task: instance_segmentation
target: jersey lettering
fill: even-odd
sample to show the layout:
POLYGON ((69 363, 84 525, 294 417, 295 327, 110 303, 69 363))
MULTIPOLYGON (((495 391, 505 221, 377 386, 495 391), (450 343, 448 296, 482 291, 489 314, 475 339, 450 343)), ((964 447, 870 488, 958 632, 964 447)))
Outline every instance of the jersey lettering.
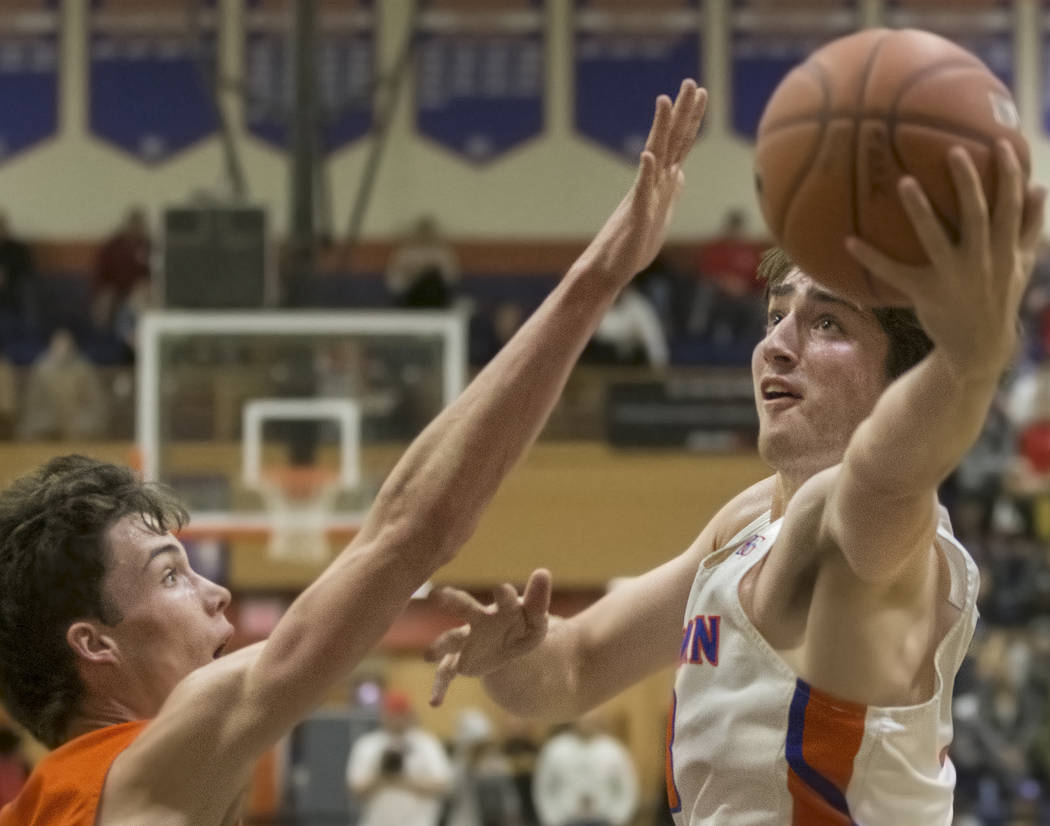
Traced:
POLYGON ((719 657, 720 615, 698 615, 690 621, 684 630, 679 659, 680 663, 697 664, 707 663, 713 666, 717 666, 719 657))

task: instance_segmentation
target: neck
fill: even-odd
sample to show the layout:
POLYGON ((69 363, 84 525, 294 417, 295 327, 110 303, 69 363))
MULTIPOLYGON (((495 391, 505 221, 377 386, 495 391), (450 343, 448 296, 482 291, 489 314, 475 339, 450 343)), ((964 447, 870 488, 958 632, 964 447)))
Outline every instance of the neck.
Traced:
POLYGON ((70 723, 67 740, 73 739, 77 737, 108 726, 140 720, 144 717, 129 706, 118 700, 110 698, 99 700, 95 698, 84 699, 81 707, 70 723))

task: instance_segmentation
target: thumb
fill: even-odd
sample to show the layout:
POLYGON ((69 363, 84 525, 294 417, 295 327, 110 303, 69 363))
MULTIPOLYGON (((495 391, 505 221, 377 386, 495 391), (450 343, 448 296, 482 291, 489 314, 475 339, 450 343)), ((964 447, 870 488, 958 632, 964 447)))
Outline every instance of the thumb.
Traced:
POLYGON ((552 590, 552 579, 549 570, 540 568, 533 572, 525 587, 522 600, 522 609, 527 626, 531 628, 545 624, 549 609, 552 590))

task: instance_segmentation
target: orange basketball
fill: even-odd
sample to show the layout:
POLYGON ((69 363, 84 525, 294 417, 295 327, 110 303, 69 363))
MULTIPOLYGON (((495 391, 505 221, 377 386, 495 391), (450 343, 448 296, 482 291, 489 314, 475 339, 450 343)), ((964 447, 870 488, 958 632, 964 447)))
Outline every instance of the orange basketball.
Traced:
POLYGON ((782 80, 767 105, 759 125, 755 162, 755 178, 761 209, 774 237, 802 270, 831 288, 868 306, 906 305, 904 296, 866 273, 844 249, 844 238, 854 234, 898 260, 919 265, 927 259, 898 198, 896 183, 906 173, 918 180, 946 227, 956 232, 959 210, 946 155, 952 145, 962 145, 972 156, 990 203, 994 203, 996 184, 995 140, 1006 138, 1013 144, 1026 175, 1029 170, 1029 151, 1010 92, 976 56, 940 36, 917 30, 870 29, 835 40, 818 50, 782 80))

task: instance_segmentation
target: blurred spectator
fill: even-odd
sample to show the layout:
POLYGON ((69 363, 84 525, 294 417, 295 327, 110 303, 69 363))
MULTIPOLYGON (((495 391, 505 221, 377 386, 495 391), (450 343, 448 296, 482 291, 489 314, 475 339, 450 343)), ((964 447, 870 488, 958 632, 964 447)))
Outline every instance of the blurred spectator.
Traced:
POLYGON ((504 753, 510 762, 515 785, 522 808, 522 818, 523 826, 537 826, 539 821, 535 809, 533 793, 533 781, 536 761, 539 749, 531 729, 531 724, 524 720, 511 717, 508 721, 506 736, 504 743, 504 753))
POLYGON ((105 242, 98 254, 92 284, 92 318, 97 329, 111 329, 118 313, 137 285, 151 280, 150 254, 151 246, 145 212, 142 208, 136 207, 129 211, 124 223, 116 233, 105 242))
POLYGON ((681 313, 682 303, 679 299, 682 288, 681 281, 664 254, 660 252, 653 262, 635 277, 633 284, 649 301, 655 310, 664 329, 665 336, 671 337, 684 327, 685 321, 681 313))
POLYGON ((1022 358, 1029 362, 1038 362, 1050 359, 1050 237, 1043 237, 1037 250, 1037 259, 1026 292, 1021 312, 1023 334, 1022 347, 1022 358))
POLYGON ((606 313, 583 355, 583 360, 590 363, 634 365, 647 365, 661 370, 669 364, 669 350, 664 328, 652 304, 633 282, 622 291, 613 305, 606 313))
POLYGON ((72 439, 97 437, 105 431, 107 412, 104 392, 96 367, 80 354, 70 331, 59 329, 53 334, 48 347, 30 367, 25 398, 17 433, 21 439, 36 439, 49 438, 72 439))
POLYGON ((444 826, 522 826, 521 807, 510 763, 503 753, 496 739, 489 719, 478 709, 468 708, 458 717, 453 758, 455 778, 451 802, 444 826))
POLYGON ((1044 821, 1013 821, 1018 804, 1032 801, 1041 795, 1028 758, 1037 746, 1047 711, 1046 685, 1034 667, 1031 648, 1025 636, 994 629, 978 638, 972 678, 959 685, 953 703, 955 727, 952 754, 958 773, 956 798, 959 813, 975 816, 978 823, 997 824, 1044 821))
POLYGON ((14 434, 17 415, 17 402, 16 383, 14 369, 10 362, 0 353, 0 439, 10 439, 14 434))
POLYGON ((627 749, 617 740, 603 731, 598 717, 592 713, 583 717, 569 729, 551 738, 541 749, 537 760, 534 784, 534 799, 541 826, 621 826, 630 822, 638 805, 639 790, 636 770, 627 749))
POLYGON ((0 724, 0 808, 16 797, 28 778, 30 771, 30 767, 20 751, 21 738, 19 734, 9 726, 5 724, 0 724))
POLYGON ((430 216, 422 216, 411 231, 393 251, 385 273, 386 284, 397 306, 413 308, 447 308, 453 304, 453 291, 460 278, 460 271, 457 257, 451 245, 440 236, 435 220, 430 216))
POLYGON ((1028 533, 1050 542, 1050 361, 1030 366, 1017 377, 1009 395, 1008 410, 1011 421, 1018 434, 1018 456, 1009 484, 1025 517, 1028 533))
POLYGON ((449 792, 452 776, 451 765, 439 740, 418 726, 408 696, 392 691, 385 696, 381 728, 360 737, 353 744, 348 761, 346 776, 349 792, 363 801, 363 813, 358 826, 436 826, 441 812, 442 802, 449 792))
POLYGON ((941 499, 951 510, 954 532, 967 544, 983 541, 991 532, 994 513, 1004 491, 1003 477, 1010 473, 1016 457, 1016 433, 1007 412, 1005 394, 1000 392, 993 401, 981 432, 976 442, 960 463, 941 491, 941 499))
POLYGON ((697 277, 687 330, 692 334, 708 338, 721 347, 747 339, 758 338, 764 326, 764 303, 761 299, 763 284, 755 277, 762 253, 769 244, 745 238, 747 219, 743 210, 733 209, 726 213, 720 234, 701 244, 697 259, 697 277))
POLYGON ((133 358, 137 348, 137 331, 139 319, 151 306, 151 287, 148 281, 139 281, 134 286, 124 302, 116 309, 113 325, 114 331, 129 353, 133 358))
POLYGON ((31 298, 32 280, 35 273, 31 254, 28 245, 12 236, 7 215, 0 212, 0 310, 6 310, 23 319, 27 319, 31 314, 32 303, 31 298))

